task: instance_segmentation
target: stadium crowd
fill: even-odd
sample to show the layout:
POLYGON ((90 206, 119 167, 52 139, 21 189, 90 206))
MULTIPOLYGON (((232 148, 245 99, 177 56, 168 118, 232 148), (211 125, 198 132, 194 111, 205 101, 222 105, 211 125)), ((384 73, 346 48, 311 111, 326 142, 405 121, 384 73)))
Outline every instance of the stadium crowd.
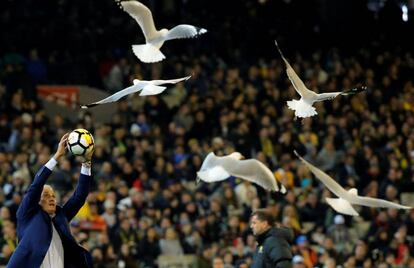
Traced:
MULTIPOLYGON (((52 51, 40 55, 35 47, 28 53, 9 50, 0 56, 0 223, 2 234, 0 238, 0 265, 5 265, 16 246, 16 211, 24 193, 38 169, 47 162, 63 134, 79 126, 89 130, 94 134, 96 147, 93 163, 94 186, 86 204, 71 224, 71 230, 78 241, 92 252, 96 267, 156 267, 159 255, 197 254, 199 267, 248 267, 255 249, 255 240, 249 229, 249 216, 253 209, 267 206, 273 214, 277 223, 293 228, 296 236, 293 247, 295 268, 328 267, 414 267, 414 211, 384 210, 359 207, 360 217, 353 218, 336 214, 324 200, 332 194, 292 155, 294 150, 330 174, 344 187, 357 188, 360 194, 400 202, 401 193, 414 192, 414 57, 409 51, 383 48, 376 43, 350 52, 335 48, 303 54, 286 42, 281 42, 288 59, 312 91, 329 92, 364 84, 370 89, 365 93, 316 104, 318 115, 310 119, 296 120, 286 105, 287 100, 298 97, 286 75, 283 63, 276 53, 270 57, 243 61, 243 56, 237 57, 237 62, 204 54, 193 56, 174 56, 162 63, 144 66, 129 53, 116 54, 110 58, 99 57, 87 67, 97 71, 93 82, 112 92, 129 85, 134 78, 165 78, 192 75, 191 79, 166 90, 163 94, 144 98, 136 96, 119 101, 116 113, 108 124, 96 121, 90 113, 77 110, 79 121, 71 122, 59 115, 48 117, 34 89, 37 84, 50 82, 71 83, 70 74, 85 83, 91 82, 85 77, 73 74, 52 51), (196 173, 207 153, 227 154, 237 150, 247 158, 254 157, 265 163, 275 173, 275 178, 288 188, 287 194, 269 193, 253 184, 235 178, 219 183, 195 185, 196 173)), ((68 154, 59 164, 48 182, 58 191, 60 200, 65 200, 74 188, 80 165, 68 154)), ((76 59, 62 53, 64 60, 76 59)))

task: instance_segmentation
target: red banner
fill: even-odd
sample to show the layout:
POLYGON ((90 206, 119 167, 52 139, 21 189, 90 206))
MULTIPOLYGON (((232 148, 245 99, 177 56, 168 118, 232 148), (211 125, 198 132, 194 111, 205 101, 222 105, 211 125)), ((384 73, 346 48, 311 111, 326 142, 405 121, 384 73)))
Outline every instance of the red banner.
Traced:
POLYGON ((79 104, 79 94, 80 88, 77 86, 54 85, 38 85, 37 88, 37 94, 41 99, 45 99, 49 101, 54 102, 62 106, 75 107, 79 104))

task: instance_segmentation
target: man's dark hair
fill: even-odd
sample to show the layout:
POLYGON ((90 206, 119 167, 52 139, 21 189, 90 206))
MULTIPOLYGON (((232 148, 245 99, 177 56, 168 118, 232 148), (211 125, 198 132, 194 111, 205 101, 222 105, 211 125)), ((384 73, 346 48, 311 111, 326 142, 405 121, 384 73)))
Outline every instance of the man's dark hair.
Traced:
POLYGON ((269 225, 273 226, 274 224, 274 219, 272 215, 271 215, 267 209, 258 209, 254 211, 253 211, 251 215, 251 217, 256 216, 258 220, 262 221, 266 221, 269 225))

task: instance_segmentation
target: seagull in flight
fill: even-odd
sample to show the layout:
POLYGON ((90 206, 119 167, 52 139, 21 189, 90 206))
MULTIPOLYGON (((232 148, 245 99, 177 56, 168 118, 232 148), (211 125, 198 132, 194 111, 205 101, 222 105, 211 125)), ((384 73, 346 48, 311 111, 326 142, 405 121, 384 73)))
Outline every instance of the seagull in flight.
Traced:
POLYGON ((286 70, 288 77, 296 91, 301 96, 300 100, 295 100, 287 101, 288 108, 295 111, 295 116, 297 117, 304 118, 313 116, 317 114, 316 109, 312 106, 315 102, 333 99, 340 95, 352 95, 366 90, 367 88, 365 86, 361 86, 351 89, 338 92, 322 93, 318 94, 308 89, 303 82, 297 75, 294 70, 284 56, 281 50, 278 45, 277 41, 275 41, 276 46, 286 66, 286 70))
POLYGON ((181 78, 168 80, 153 80, 149 81, 134 79, 133 81, 133 85, 117 92, 114 94, 106 98, 96 102, 90 104, 82 105, 81 104, 81 108, 84 109, 90 108, 102 104, 115 102, 127 95, 140 91, 139 95, 141 96, 156 95, 162 93, 167 87, 161 85, 168 84, 175 84, 184 80, 188 80, 191 76, 181 78))
POLYGON ((207 182, 213 182, 225 180, 231 176, 238 177, 257 184, 267 190, 280 192, 282 193, 286 193, 286 188, 281 184, 279 185, 273 173, 261 162, 255 159, 250 159, 242 160, 243 156, 239 152, 235 152, 226 156, 217 156, 211 151, 204 160, 200 169, 197 173, 197 183, 201 180, 207 182))
POLYGON ((310 170, 315 176, 318 179, 333 193, 339 198, 326 198, 327 203, 336 211, 343 214, 354 216, 359 216, 358 212, 351 205, 358 205, 370 207, 390 208, 403 209, 412 209, 412 207, 406 206, 391 202, 386 200, 368 197, 359 196, 356 188, 352 188, 347 191, 341 186, 332 178, 328 175, 302 158, 295 150, 294 152, 296 155, 310 170))
POLYGON ((164 42, 169 40, 187 38, 193 38, 198 36, 207 32, 206 29, 201 28, 186 24, 177 25, 171 29, 165 29, 157 30, 155 26, 151 11, 143 4, 137 1, 129 1, 115 0, 119 6, 137 21, 143 32, 146 40, 146 44, 140 45, 132 45, 133 52, 142 62, 149 63, 157 62, 161 61, 165 58, 164 54, 160 51, 160 49, 164 42))

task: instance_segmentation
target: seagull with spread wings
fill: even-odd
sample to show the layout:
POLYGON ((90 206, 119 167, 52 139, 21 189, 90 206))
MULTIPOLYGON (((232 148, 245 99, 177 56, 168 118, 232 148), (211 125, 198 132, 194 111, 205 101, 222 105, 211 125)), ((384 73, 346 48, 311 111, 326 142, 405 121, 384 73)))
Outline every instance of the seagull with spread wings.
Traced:
POLYGON ((176 39, 189 38, 197 37, 202 34, 207 33, 206 29, 201 28, 186 24, 177 25, 171 29, 165 29, 157 30, 155 26, 151 11, 146 6, 139 2, 130 0, 128 1, 115 0, 121 8, 137 21, 143 32, 146 40, 146 44, 140 45, 133 45, 132 48, 135 55, 143 62, 149 63, 162 61, 165 57, 163 53, 159 50, 165 41, 176 39))
POLYGON ((106 98, 96 102, 89 104, 85 105, 81 105, 81 108, 84 109, 90 108, 102 104, 115 102, 123 97, 136 92, 140 91, 140 96, 156 95, 162 93, 167 87, 161 85, 168 84, 175 84, 184 80, 188 80, 191 76, 181 78, 168 80, 153 80, 149 81, 134 79, 133 81, 133 85, 117 92, 114 94, 106 98))
POLYGON ((386 200, 368 197, 359 196, 356 188, 352 188, 347 191, 341 186, 332 178, 324 172, 319 169, 311 164, 300 156, 295 150, 294 152, 296 155, 306 166, 315 176, 318 179, 333 193, 339 198, 326 198, 327 203, 336 211, 343 214, 354 216, 359 216, 358 212, 352 207, 352 204, 370 207, 390 208, 403 209, 412 209, 412 207, 406 206, 391 202, 386 200))
POLYGON ((197 173, 197 183, 201 180, 207 182, 213 182, 225 180, 231 176, 238 177, 257 184, 267 190, 273 191, 277 191, 282 193, 286 193, 286 188, 281 184, 279 185, 273 173, 261 162, 255 159, 250 159, 242 160, 243 156, 239 152, 235 152, 226 156, 217 156, 211 151, 204 160, 200 169, 197 173))
POLYGON ((288 77, 296 91, 301 96, 300 100, 295 100, 287 101, 287 104, 290 109, 295 111, 295 116, 298 117, 304 118, 313 116, 317 114, 316 109, 311 105, 315 102, 333 99, 340 95, 352 95, 366 90, 366 86, 362 86, 351 89, 338 92, 322 93, 318 94, 308 89, 303 82, 298 76, 294 70, 284 56, 281 50, 278 45, 277 41, 275 41, 276 46, 286 66, 286 70, 288 77))

